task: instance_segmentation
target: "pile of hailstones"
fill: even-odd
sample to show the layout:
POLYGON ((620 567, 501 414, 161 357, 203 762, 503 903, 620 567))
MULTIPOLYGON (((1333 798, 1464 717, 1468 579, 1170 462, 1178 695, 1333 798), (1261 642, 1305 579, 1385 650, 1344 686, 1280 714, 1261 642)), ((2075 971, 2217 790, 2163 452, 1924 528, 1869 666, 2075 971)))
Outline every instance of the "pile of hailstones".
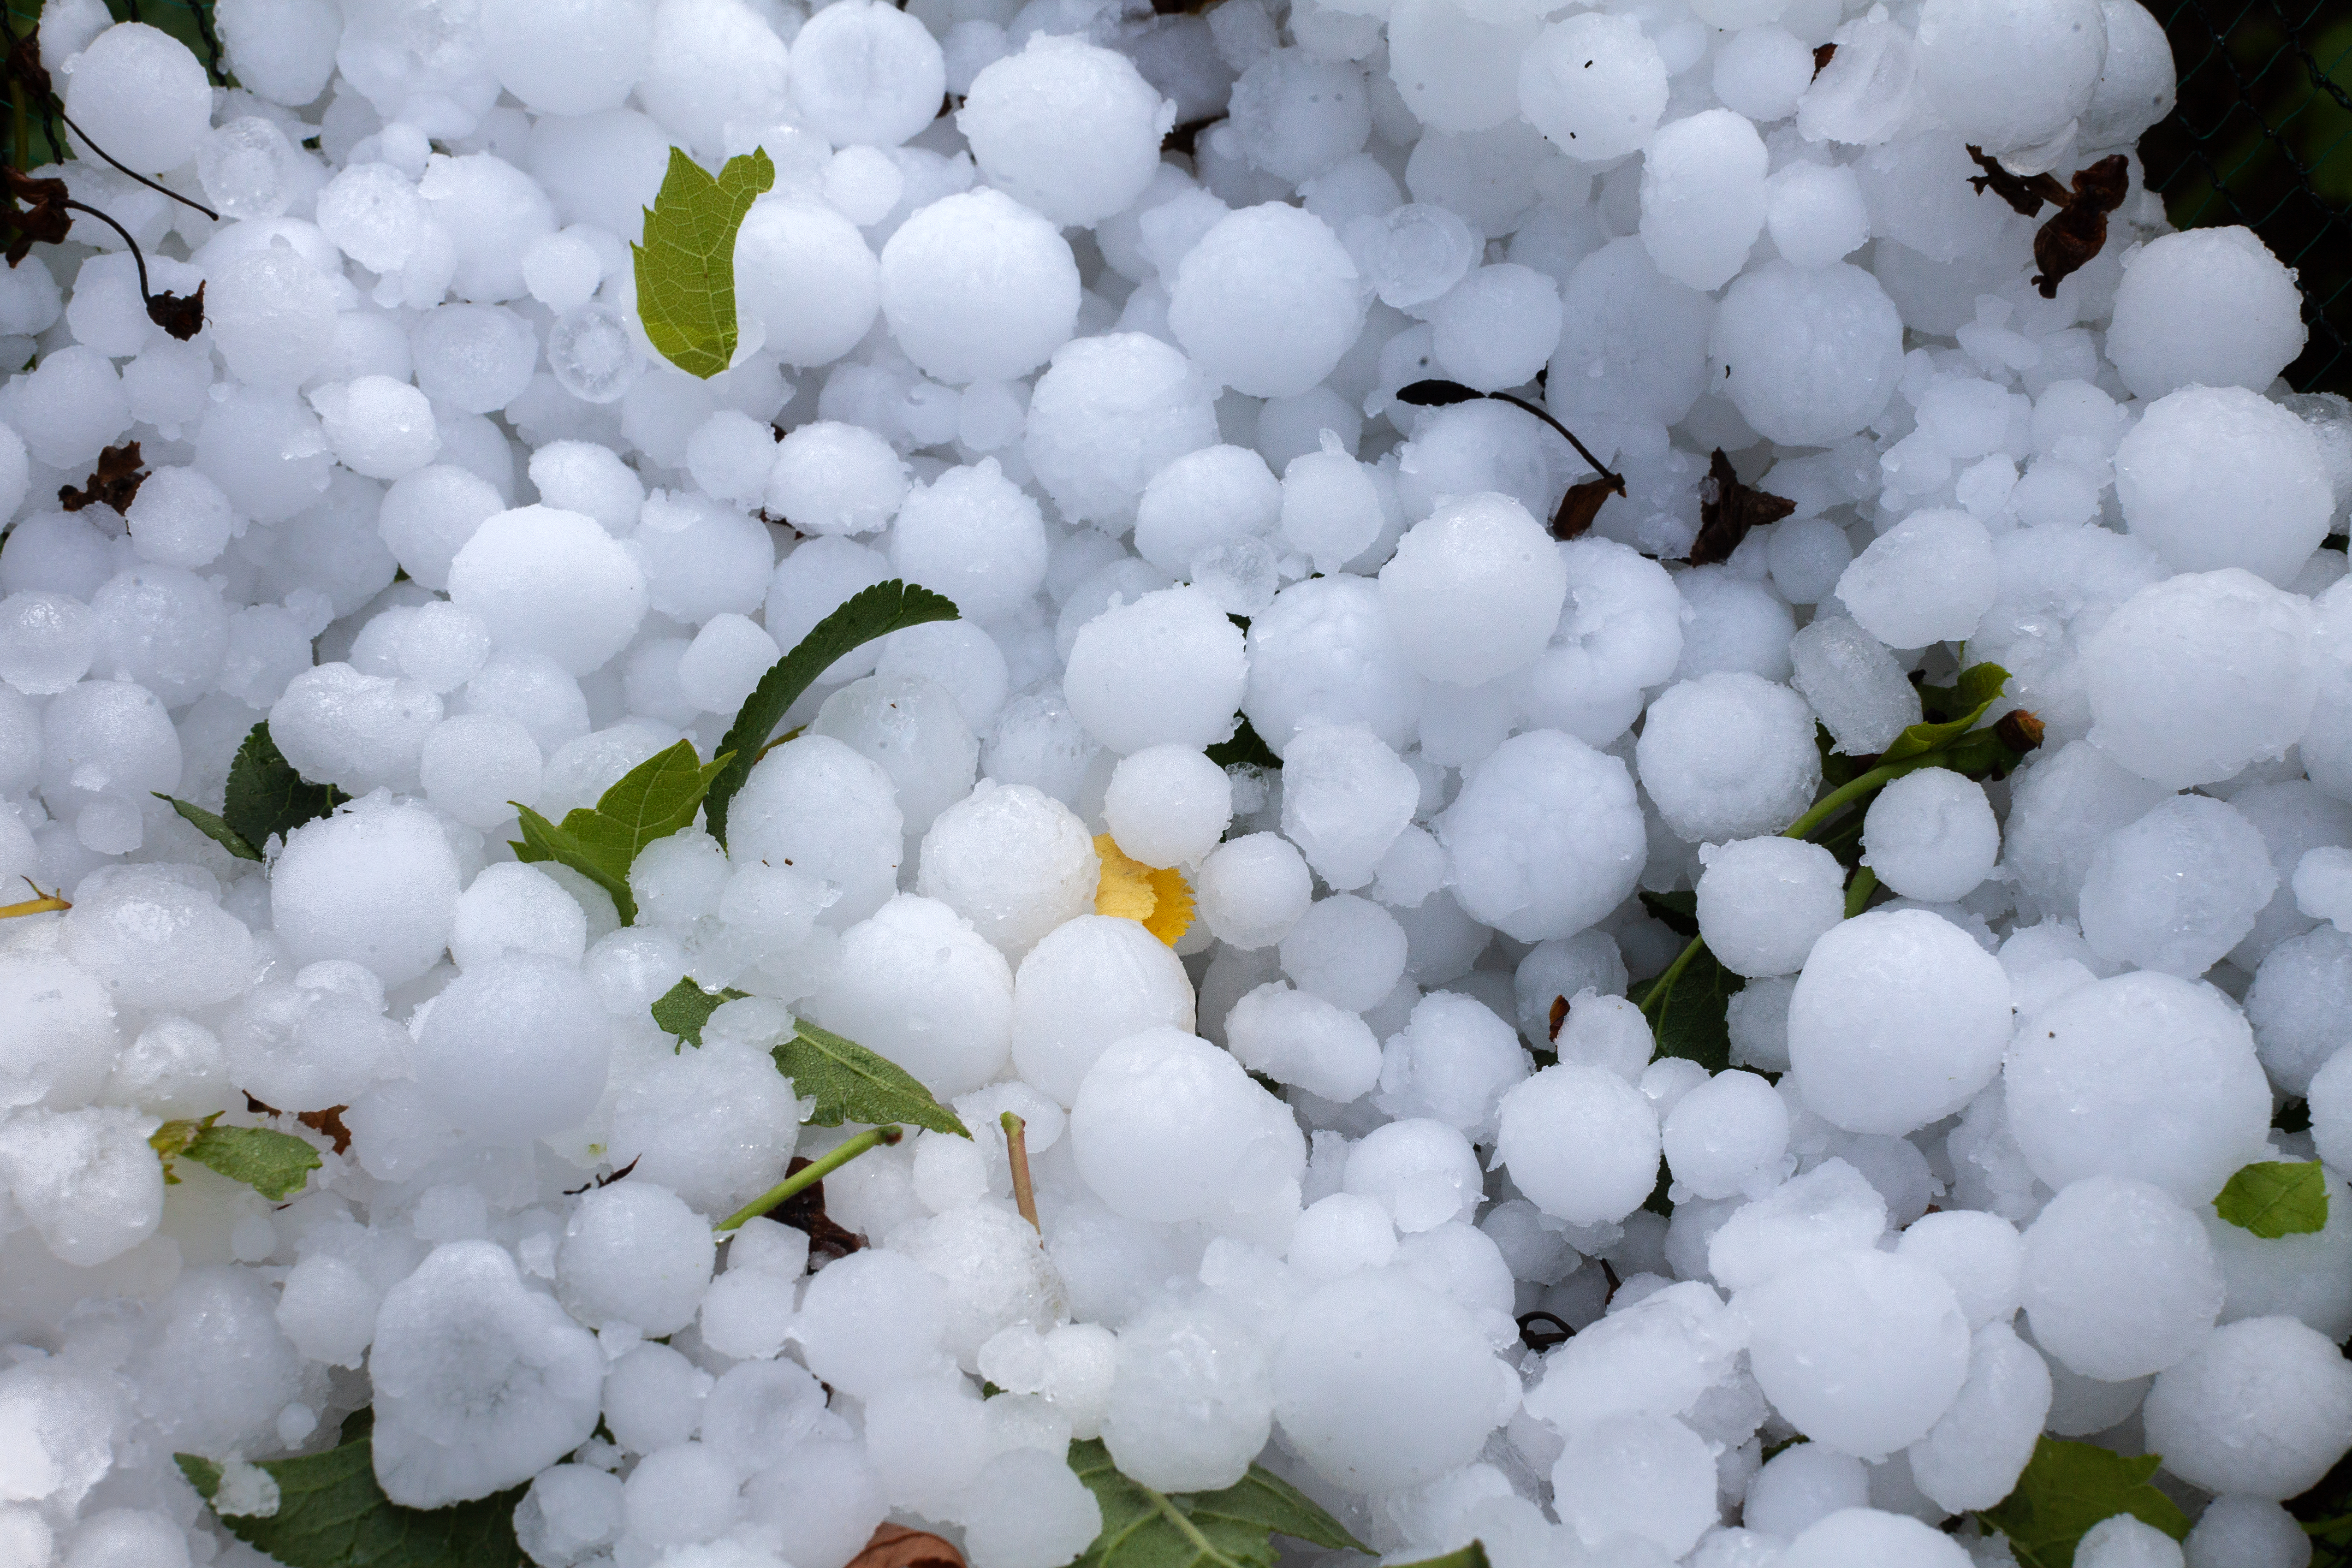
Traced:
MULTIPOLYGON (((206 331, 183 343, 149 323, 121 241, 88 218, 1 277, 0 503, 0 873, 72 901, 0 926, 0 1553, 11 1565, 258 1563, 181 1480, 176 1451, 236 1462, 223 1506, 273 1507, 249 1462, 321 1450, 363 1405, 388 1496, 426 1509, 530 1484, 515 1520, 539 1565, 840 1568, 886 1517, 950 1533, 980 1568, 1055 1568, 1098 1531, 1067 1445, 1098 1436, 1128 1476, 1171 1493, 1223 1488, 1261 1460, 1400 1562, 1481 1540, 1497 1563, 1922 1568, 2011 1561, 1981 1523, 2045 1432, 2160 1456, 2198 1568, 2296 1568, 2310 1549, 2285 1510, 2352 1443, 2352 1187, 2331 1173, 2325 1229, 2269 1240, 2217 1219, 2214 1195, 2248 1162, 2352 1159, 2352 659, 2347 407, 2279 383, 2304 340, 2294 276, 2244 229, 2172 234, 2137 174, 2097 255, 2045 297, 2032 284, 2033 220, 1970 184, 1969 146, 2060 178, 2131 143, 2170 103, 2171 58, 2136 0, 1228 0, 1197 16, 1073 0, 217 0, 231 89, 162 31, 52 0, 38 41, 72 121, 117 160, 218 211, 215 222, 83 155, 51 172, 138 237, 155 289, 205 288, 206 331), (900 576, 961 606, 831 668, 735 798, 730 845, 682 830, 634 868, 635 920, 564 867, 514 862, 515 802, 557 818, 682 736, 708 758, 761 671, 852 591, 900 576), (1875 798, 1861 838, 1881 901, 1852 920, 1829 852, 1776 837, 1822 790, 1817 721, 1848 756, 1884 749, 1961 663, 1999 662, 2047 739, 2006 781, 1921 771, 1875 798), (628 252, 674 143, 708 165, 762 147, 776 169, 736 242, 737 363, 698 381, 648 352, 628 252), (834 1142, 767 1054, 804 1016, 903 1064, 972 1129, 867 1152, 824 1184, 847 1256, 769 1219, 713 1247, 712 1224, 834 1142), (339 1107, 350 1141, 284 1205, 184 1162, 168 1190, 146 1140, 163 1118, 254 1119, 247 1097, 289 1113, 339 1107), (1681 947, 1637 895, 1692 889, 1710 951, 1737 975, 1730 1071, 1662 1055, 1627 991, 1681 947), (218 808, 234 748, 263 719, 295 767, 355 798, 247 862, 204 839, 152 792, 218 808), (1540 399, 1628 483, 1573 542, 1542 521, 1587 468, 1549 429, 1498 401, 1411 408, 1392 394, 1430 375, 1540 399), (1099 835, 1189 883, 1198 917, 1174 942, 1097 909, 1099 835), (1717 564, 1685 568, 1714 450, 1793 509, 1717 564), (743 992, 684 1050, 647 1011, 684 974, 743 992), (123 511, 50 502, 131 438, 150 471, 123 511), (1002 1111, 1024 1117, 1043 1245, 1013 1204, 1002 1111), (1284 767, 1218 767, 1238 710, 1284 767), (1538 1352, 1513 1320, 1539 1310, 1578 1331, 1538 1352)), ((2094 1534, 2082 1568, 2179 1564, 2183 1549, 2126 1518, 2094 1534)))

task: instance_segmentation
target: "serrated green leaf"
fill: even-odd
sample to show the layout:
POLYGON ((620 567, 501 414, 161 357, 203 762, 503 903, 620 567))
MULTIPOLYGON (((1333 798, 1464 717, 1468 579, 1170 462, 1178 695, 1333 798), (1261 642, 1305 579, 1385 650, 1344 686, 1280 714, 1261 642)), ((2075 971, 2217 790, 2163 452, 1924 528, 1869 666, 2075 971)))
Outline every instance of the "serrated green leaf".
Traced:
POLYGON ((794 1035, 773 1047, 772 1054, 780 1072, 792 1080, 796 1093, 817 1101, 810 1123, 832 1128, 847 1121, 870 1125, 908 1123, 970 1138, 970 1131, 916 1079, 897 1065, 850 1040, 806 1022, 799 1022, 794 1035))
MULTIPOLYGON (((527 1487, 444 1509, 423 1510, 402 1508, 386 1499, 373 1476, 370 1436, 352 1436, 348 1425, 343 1444, 316 1456, 259 1463, 280 1487, 280 1504, 273 1516, 216 1515, 230 1533, 288 1568, 527 1568, 528 1561, 517 1544, 512 1515, 527 1487)), ((221 1484, 221 1465, 198 1456, 177 1453, 174 1459, 192 1486, 209 1504, 221 1484)))
POLYGON ((831 612, 761 677, 723 738, 720 746, 733 760, 710 786, 705 810, 709 832, 724 845, 728 808, 793 703, 837 659, 866 642, 912 626, 958 618, 957 606, 942 595, 894 578, 862 590, 831 612))
POLYGON ((729 368, 739 342, 733 255, 738 231, 753 200, 774 184, 775 168, 763 149, 729 159, 718 176, 709 174, 675 146, 654 206, 644 210, 643 244, 632 243, 638 311, 649 341, 669 362, 705 380, 729 368))
POLYGON ((281 754, 265 721, 255 725, 235 756, 226 783, 223 817, 227 826, 257 851, 264 851, 272 836, 283 841, 299 826, 326 816, 352 797, 335 786, 305 780, 281 754))
POLYGON ((716 993, 706 992, 689 976, 685 976, 649 1006, 656 1026, 698 1048, 702 1044, 700 1032, 711 1015, 726 1002, 743 998, 750 994, 730 987, 716 993))
POLYGON ((2231 1177, 2214 1202, 2219 1217, 2267 1240, 2318 1232, 2326 1226, 2329 1197, 2320 1163, 2263 1162, 2245 1165, 2231 1177))
POLYGON ((1489 1561, 1481 1541, 1475 1540, 1455 1552, 1412 1564, 1402 1565, 1402 1568, 1489 1568, 1489 1561))
POLYGON ((1069 1467, 1096 1497, 1103 1516, 1103 1531, 1078 1561, 1076 1568, 1274 1568, 1277 1554, 1269 1537, 1277 1532, 1322 1547, 1369 1552, 1341 1524, 1296 1489, 1255 1463, 1236 1485, 1210 1494, 1168 1494, 1142 1486, 1118 1471, 1103 1442, 1090 1439, 1072 1442, 1068 1451, 1069 1467))
POLYGON ((1745 979, 1724 967, 1702 943, 1682 969, 1632 986, 1627 994, 1651 1021, 1659 1056, 1683 1058, 1701 1064, 1711 1075, 1729 1067, 1728 1002, 1745 985, 1745 979))
POLYGON ((2008 679, 2008 672, 1997 664, 1982 663, 1960 671, 1948 708, 1954 716, 1940 721, 1925 721, 1906 727, 1876 760, 1877 766, 1907 761, 1958 740, 1974 727, 1999 697, 2008 679))
POLYGON ((612 894, 623 923, 635 923, 635 909, 628 883, 628 870, 646 845, 691 826, 711 782, 730 761, 725 753, 708 764, 701 763, 690 742, 681 741, 635 766, 603 794, 594 808, 573 808, 558 826, 530 808, 518 805, 518 819, 525 837, 512 846, 523 862, 557 861, 589 877, 612 894))
POLYGON ((220 816, 191 803, 159 792, 150 792, 171 805, 179 816, 234 856, 248 860, 260 861, 264 857, 220 816))
POLYGON ((1983 1523, 2005 1534, 2022 1568, 2072 1568, 2077 1543, 2092 1526, 2118 1513, 2128 1513, 2179 1541, 2189 1533, 2189 1522, 2179 1507, 2148 1481, 2161 1463, 2160 1455, 2123 1456, 2095 1445, 2042 1436, 2013 1492, 1995 1507, 1979 1512, 1983 1523))

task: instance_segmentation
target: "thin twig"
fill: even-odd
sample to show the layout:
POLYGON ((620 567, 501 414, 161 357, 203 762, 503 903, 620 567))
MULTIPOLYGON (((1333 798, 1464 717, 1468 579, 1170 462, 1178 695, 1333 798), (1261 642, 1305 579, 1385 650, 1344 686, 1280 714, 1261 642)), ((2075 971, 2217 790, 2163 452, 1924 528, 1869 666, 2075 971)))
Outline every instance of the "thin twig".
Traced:
POLYGON ((758 1217, 823 1179, 825 1175, 877 1145, 896 1145, 903 1136, 901 1129, 893 1124, 868 1130, 847 1140, 828 1153, 790 1175, 714 1227, 719 1233, 732 1232, 751 1218, 758 1217))
POLYGON ((58 116, 80 141, 106 163, 135 182, 185 205, 215 221, 220 221, 220 215, 208 207, 124 166, 100 147, 59 108, 58 116))
POLYGON ((1024 1120, 1008 1110, 1001 1114, 1000 1122, 1005 1135, 1013 1190, 1018 1213, 1042 1236, 1026 1150, 1024 1120))

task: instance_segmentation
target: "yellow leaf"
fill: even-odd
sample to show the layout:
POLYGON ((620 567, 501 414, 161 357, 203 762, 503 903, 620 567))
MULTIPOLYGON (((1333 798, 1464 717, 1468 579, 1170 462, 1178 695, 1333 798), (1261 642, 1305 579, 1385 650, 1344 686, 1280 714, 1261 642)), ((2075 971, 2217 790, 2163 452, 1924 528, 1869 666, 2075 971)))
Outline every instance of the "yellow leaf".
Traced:
POLYGON ((1099 835, 1094 840, 1102 867, 1096 904, 1097 914, 1135 920, 1172 949, 1192 923, 1196 910, 1191 890, 1180 869, 1151 868, 1124 854, 1110 835, 1099 835))

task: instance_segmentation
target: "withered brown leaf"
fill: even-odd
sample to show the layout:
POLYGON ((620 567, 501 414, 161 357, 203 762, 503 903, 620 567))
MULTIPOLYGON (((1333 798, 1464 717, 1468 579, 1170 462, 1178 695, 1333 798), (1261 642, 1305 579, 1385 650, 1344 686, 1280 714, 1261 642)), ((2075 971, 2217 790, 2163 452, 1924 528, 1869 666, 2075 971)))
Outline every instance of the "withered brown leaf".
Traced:
POLYGON ((0 167, 0 183, 5 183, 5 203, 0 205, 0 223, 10 231, 5 256, 12 269, 25 258, 34 243, 63 243, 73 222, 65 206, 69 193, 64 180, 58 178, 35 179, 12 167, 0 167))
POLYGON ((146 300, 146 311, 152 320, 175 340, 185 342, 196 335, 204 326, 204 299, 205 285, 201 279, 194 294, 183 296, 163 291, 146 300))
MULTIPOLYGON (((765 1217, 803 1231, 811 1239, 812 1267, 836 1259, 861 1249, 865 1245, 864 1238, 831 1219, 824 1211, 824 1183, 819 1180, 768 1211, 765 1217)), ((799 1173, 812 1163, 797 1155, 787 1164, 786 1176, 799 1173)))
POLYGON ((2061 210, 2041 227, 2034 237, 2033 253, 2040 270, 2032 280, 2044 299, 2053 299, 2060 282, 2095 258, 2105 244, 2108 215, 2121 205, 2128 191, 2128 163, 2124 154, 2112 154, 2076 173, 2061 210))
POLYGON ((1555 538, 1565 542, 1580 536, 1590 529, 1604 501, 1612 494, 1622 497, 1626 494, 1626 482, 1621 474, 1604 473, 1569 488, 1552 519, 1551 531, 1555 538))
POLYGON ((1837 52, 1838 46, 1833 43, 1824 43, 1812 49, 1813 75, 1817 78, 1834 58, 1837 52))
POLYGON ((1556 1043, 1570 1010, 1569 998, 1563 994, 1555 997, 1549 1008, 1548 1038, 1556 1043))
POLYGON ((2023 216, 2034 216, 2045 203, 2064 205, 2068 192, 2054 175, 2046 173, 2024 177, 2012 173, 1973 143, 1965 150, 1983 173, 1969 178, 1969 184, 1980 195, 1990 190, 2023 216))
POLYGON ((1753 527, 1780 521, 1796 510, 1792 500, 1754 489, 1740 480, 1722 448, 1714 450, 1706 478, 1701 483, 1701 527, 1685 560, 1692 565, 1715 564, 1728 559, 1753 527))
POLYGON ((952 1543, 940 1536, 886 1522, 877 1526, 866 1545, 852 1559, 846 1568, 965 1568, 965 1558, 952 1543))
POLYGON ((352 1138, 341 1117, 349 1106, 338 1105, 320 1110, 299 1113, 296 1118, 298 1121, 328 1138, 334 1152, 339 1154, 347 1152, 352 1138))
POLYGON ((148 471, 142 465, 140 444, 134 440, 103 449, 92 472, 80 490, 68 485, 58 489, 59 505, 65 511, 77 511, 92 505, 104 505, 126 514, 148 471))

